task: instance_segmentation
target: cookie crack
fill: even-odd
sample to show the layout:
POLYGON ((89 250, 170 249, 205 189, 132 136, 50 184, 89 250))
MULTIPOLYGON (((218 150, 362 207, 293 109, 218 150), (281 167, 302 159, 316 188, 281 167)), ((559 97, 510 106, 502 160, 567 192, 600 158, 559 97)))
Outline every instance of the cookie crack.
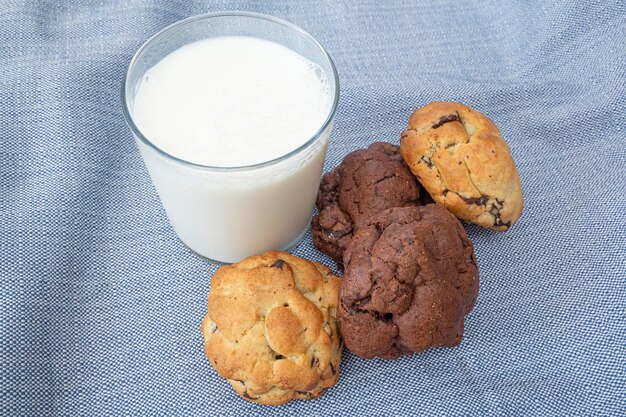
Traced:
POLYGON ((359 307, 356 306, 361 306, 367 304, 371 299, 371 289, 366 296, 353 302, 352 304, 352 308, 357 310, 358 311, 366 311, 368 310, 363 310, 359 307))
POLYGON ((426 156, 421 156, 423 157, 419 160, 426 164, 428 168, 432 168, 434 164, 433 163, 431 157, 432 159, 432 155, 428 156, 424 155, 426 156))
MULTIPOLYGON (((405 129, 405 133, 407 131, 412 131, 417 133, 422 132, 426 132, 431 129, 427 127, 426 128, 408 127, 405 129)), ((404 135, 405 136, 403 131, 403 135, 402 133, 401 138, 402 140, 404 135)))
POLYGON ((481 192, 481 191, 473 180, 472 177, 471 171, 468 166, 466 161, 464 160, 462 160, 463 163, 468 173, 468 178, 471 183, 478 193, 482 196, 486 196, 487 195, 481 192))
POLYGON ((325 235, 330 239, 340 239, 345 236, 353 232, 353 230, 351 226, 348 230, 341 231, 331 230, 325 235))
POLYGON ((472 125, 472 131, 471 133, 469 128, 468 130, 468 126, 470 126, 465 119, 461 117, 457 110, 456 114, 459 118, 459 122, 462 124, 465 131, 468 137, 468 143, 470 142, 474 135, 475 131, 474 127, 472 125))
POLYGON ((239 340, 243 339, 258 323, 255 322, 254 324, 245 330, 239 338, 240 339, 228 339, 231 341, 235 343, 239 343, 239 340))
POLYGON ((351 174, 352 180, 356 186, 361 186, 357 180, 360 176, 360 174, 359 176, 361 170, 365 169, 368 163, 372 161, 377 161, 375 160, 377 159, 372 156, 367 156, 362 160, 361 165, 356 168, 351 174))
MULTIPOLYGON (((354 304, 356 303, 360 303, 361 300, 366 300, 367 303, 371 298, 370 294, 362 299, 355 301, 351 307, 351 310, 361 313, 366 314, 372 317, 377 321, 380 321, 386 323, 393 323, 393 313, 385 313, 381 314, 381 313, 375 310, 370 310, 358 307, 356 307, 362 305, 366 303, 360 304, 354 304)), ((346 308, 345 304, 343 308, 346 308)))
POLYGON ((465 161, 463 162, 468 172, 468 178, 472 184, 480 194, 482 196, 479 198, 467 198, 460 195, 458 196, 462 199, 467 203, 470 204, 486 205, 489 201, 493 201, 490 206, 486 211, 493 216, 494 220, 493 226, 499 226, 510 227, 511 223, 510 221, 506 222, 502 221, 500 212, 504 205, 504 201, 496 198, 493 198, 486 194, 483 194, 473 181, 471 177, 471 172, 465 161))
MULTIPOLYGON (((448 189, 447 185, 438 167, 434 162, 432 165, 437 172, 437 176, 439 180, 441 188, 445 190, 449 190, 448 189)), ((442 193, 444 208, 446 205, 446 191, 442 193)))
POLYGON ((384 181, 391 179, 392 179, 397 175, 392 174, 391 175, 387 175, 380 179, 375 181, 369 185, 376 185, 384 181))

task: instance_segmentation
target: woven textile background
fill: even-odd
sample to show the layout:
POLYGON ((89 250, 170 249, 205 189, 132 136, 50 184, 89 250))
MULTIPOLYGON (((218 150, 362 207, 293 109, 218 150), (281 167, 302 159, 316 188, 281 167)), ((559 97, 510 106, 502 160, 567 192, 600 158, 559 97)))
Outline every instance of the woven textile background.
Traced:
MULTIPOLYGON (((626 3, 622 1, 362 1, 127 1, 68 2, 0 1, 0 415, 58 416, 137 415, 519 415, 625 415, 626 403, 626 3), (341 79, 341 98, 325 170, 333 168, 347 153, 378 139, 397 143, 412 110, 434 100, 458 100, 492 117, 509 143, 520 173, 526 202, 523 217, 508 233, 496 233, 467 225, 481 269, 481 287, 477 305, 467 319, 464 342, 456 349, 436 349, 395 361, 363 360, 345 351, 339 384, 320 399, 274 408, 243 402, 204 359, 200 329, 214 267, 191 254, 174 235, 121 113, 120 82, 131 56, 148 37, 168 24, 194 14, 220 10, 248 10, 272 14, 298 24, 322 42, 334 59, 341 79)), ((335 266, 313 248, 308 234, 294 253, 335 266)))

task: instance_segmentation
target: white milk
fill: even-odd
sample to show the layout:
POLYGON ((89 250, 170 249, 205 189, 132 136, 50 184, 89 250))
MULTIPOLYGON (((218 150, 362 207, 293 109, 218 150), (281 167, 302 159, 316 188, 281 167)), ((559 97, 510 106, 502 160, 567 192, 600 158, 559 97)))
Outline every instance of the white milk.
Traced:
MULTIPOLYGON (((211 38, 186 45, 166 56, 146 73, 137 90, 132 111, 136 125, 146 138, 163 151, 182 160, 213 167, 240 167, 270 161, 297 149, 311 139, 323 125, 331 110, 332 100, 327 76, 321 68, 284 46, 257 38, 237 36, 211 38)), ((224 262, 235 262, 266 250, 286 248, 296 241, 307 228, 320 179, 330 129, 328 125, 319 139, 292 157, 255 169, 201 169, 178 163, 159 154, 138 139, 139 148, 172 224, 181 239, 193 250, 211 259, 224 262)))
POLYGON ((322 125, 330 110, 331 100, 327 77, 321 68, 286 47, 270 41, 249 37, 219 37, 204 40, 184 46, 165 57, 145 75, 136 95, 133 114, 136 123, 146 137, 164 151, 184 160, 204 165, 224 167, 250 165, 275 159, 295 149, 311 138, 322 125))

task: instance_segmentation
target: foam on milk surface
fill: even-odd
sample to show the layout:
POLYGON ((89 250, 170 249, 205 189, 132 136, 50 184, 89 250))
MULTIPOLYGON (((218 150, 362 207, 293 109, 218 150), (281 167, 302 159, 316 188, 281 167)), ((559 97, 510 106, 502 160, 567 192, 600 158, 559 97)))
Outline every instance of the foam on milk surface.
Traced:
POLYGON ((321 68, 290 49, 273 42, 252 37, 237 36, 211 38, 188 44, 169 54, 147 72, 138 89, 133 106, 133 116, 141 132, 154 144, 166 152, 181 159, 205 165, 225 167, 250 165, 275 159, 301 146, 315 134, 329 114, 332 105, 328 78, 321 68))

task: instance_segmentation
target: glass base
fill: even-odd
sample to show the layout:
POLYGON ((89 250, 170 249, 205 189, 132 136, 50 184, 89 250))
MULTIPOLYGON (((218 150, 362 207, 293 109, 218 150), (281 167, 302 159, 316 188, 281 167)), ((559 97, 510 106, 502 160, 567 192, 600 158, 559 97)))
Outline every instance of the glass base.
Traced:
MULTIPOLYGON (((266 249, 269 250, 277 250, 290 252, 293 249, 300 244, 301 241, 308 231, 310 226, 311 217, 300 234, 289 244, 282 248, 278 249, 266 249)), ((225 262, 212 259, 201 254, 197 252, 191 248, 181 239, 177 236, 178 238, 189 251, 196 257, 202 260, 218 266, 225 265, 230 265, 237 262, 225 262)), ((259 255, 261 253, 257 253, 248 255, 249 256, 259 255)))

